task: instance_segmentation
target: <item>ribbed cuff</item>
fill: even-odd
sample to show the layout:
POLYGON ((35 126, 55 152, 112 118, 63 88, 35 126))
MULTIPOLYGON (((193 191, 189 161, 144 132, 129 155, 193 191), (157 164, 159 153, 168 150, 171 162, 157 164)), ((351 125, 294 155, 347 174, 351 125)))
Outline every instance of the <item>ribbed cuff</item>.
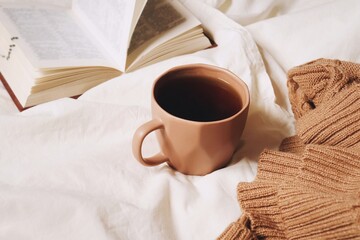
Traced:
POLYGON ((239 221, 234 222, 228 226, 226 230, 216 239, 218 240, 251 240, 256 239, 248 227, 249 221, 248 217, 245 215, 241 215, 243 216, 237 220, 239 221))
POLYGON ((303 157, 303 167, 301 168, 301 172, 298 176, 299 180, 307 184, 311 187, 323 192, 340 194, 341 193, 350 193, 356 191, 360 194, 360 153, 352 151, 348 149, 336 147, 313 145, 307 145, 303 157))
POLYGON ((239 183, 238 188, 238 197, 241 207, 250 220, 250 228, 256 237, 265 236, 270 239, 360 239, 360 226, 359 222, 360 216, 360 153, 337 147, 314 145, 307 145, 302 157, 292 154, 267 150, 262 155, 259 163, 260 175, 253 183, 239 183))
POLYGON ((285 186, 281 186, 278 191, 279 205, 283 219, 282 228, 285 229, 285 235, 287 239, 359 239, 360 235, 359 214, 354 212, 355 207, 359 208, 359 200, 360 199, 348 196, 340 199, 336 198, 337 195, 324 194, 313 189, 309 189, 305 187, 288 188, 285 186))
POLYGON ((250 228, 253 233, 258 237, 265 236, 268 238, 274 237, 280 239, 285 239, 284 231, 281 227, 281 223, 283 222, 278 203, 276 184, 271 183, 258 180, 252 183, 240 183, 238 187, 238 197, 240 205, 244 212, 248 215, 250 222, 250 228))
POLYGON ((316 145, 307 145, 302 158, 302 165, 296 178, 289 182, 284 181, 278 184, 277 195, 279 211, 283 219, 283 224, 279 227, 285 230, 286 237, 292 239, 355 239, 360 238, 360 170, 360 154, 344 148, 316 145))
POLYGON ((291 153, 277 151, 271 150, 264 150, 259 157, 258 170, 257 174, 256 179, 263 180, 268 180, 273 182, 278 181, 283 181, 284 178, 289 176, 294 177, 297 175, 298 171, 301 166, 301 156, 291 153))
POLYGON ((360 112, 359 108, 360 104, 360 85, 353 85, 352 87, 340 93, 331 101, 325 104, 322 104, 299 119, 296 124, 296 127, 298 135, 305 144, 320 144, 344 147, 351 147, 360 143, 360 112))

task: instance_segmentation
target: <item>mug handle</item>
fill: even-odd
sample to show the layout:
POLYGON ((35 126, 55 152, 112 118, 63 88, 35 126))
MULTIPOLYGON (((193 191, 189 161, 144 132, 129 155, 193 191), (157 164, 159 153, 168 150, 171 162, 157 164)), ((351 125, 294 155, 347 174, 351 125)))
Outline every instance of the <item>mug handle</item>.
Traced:
POLYGON ((146 166, 155 166, 168 161, 168 159, 165 155, 160 152, 151 157, 145 158, 142 155, 142 148, 143 142, 147 135, 153 131, 160 129, 163 129, 164 127, 163 123, 159 120, 158 119, 154 119, 144 124, 137 129, 133 137, 132 146, 132 148, 133 154, 138 161, 142 164, 146 166))

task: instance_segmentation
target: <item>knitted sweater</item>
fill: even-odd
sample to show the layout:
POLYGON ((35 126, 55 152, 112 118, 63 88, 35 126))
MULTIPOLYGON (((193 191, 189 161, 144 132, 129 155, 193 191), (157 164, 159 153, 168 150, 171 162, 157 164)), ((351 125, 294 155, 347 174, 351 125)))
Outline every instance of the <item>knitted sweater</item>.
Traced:
POLYGON ((288 73, 288 82, 289 96, 296 121, 296 131, 297 135, 283 140, 279 151, 269 150, 264 150, 260 157, 256 179, 250 183, 240 183, 237 190, 238 198, 243 214, 239 220, 231 224, 218 238, 223 240, 250 239, 360 239, 360 84, 360 64, 330 59, 319 59, 291 69, 288 73))

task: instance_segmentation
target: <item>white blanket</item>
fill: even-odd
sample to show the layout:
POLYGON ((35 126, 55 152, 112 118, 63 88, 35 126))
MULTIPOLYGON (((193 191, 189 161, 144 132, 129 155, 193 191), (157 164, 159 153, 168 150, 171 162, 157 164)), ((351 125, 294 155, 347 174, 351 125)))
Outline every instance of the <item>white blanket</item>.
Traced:
MULTIPOLYGON (((286 80, 286 71, 294 66, 316 58, 325 57, 360 62, 360 0, 298 0, 294 1, 212 0, 181 1, 196 14, 213 35, 218 47, 171 59, 116 78, 90 90, 78 99, 62 99, 38 106, 19 113, 1 84, 0 87, 0 239, 203 239, 215 239, 232 222, 242 215, 236 197, 236 185, 242 181, 252 181, 256 175, 257 159, 263 148, 276 148, 282 139, 294 133, 292 115, 287 97, 286 80), (174 171, 165 164, 150 168, 140 165, 133 157, 131 151, 132 136, 137 127, 150 119, 150 99, 152 83, 159 74, 176 65, 199 62, 221 66, 234 72, 248 84, 251 95, 250 113, 242 139, 243 143, 235 154, 229 166, 202 177, 187 176, 174 171)), ((145 150, 150 155, 158 150, 156 139, 151 135, 145 142, 145 150)))

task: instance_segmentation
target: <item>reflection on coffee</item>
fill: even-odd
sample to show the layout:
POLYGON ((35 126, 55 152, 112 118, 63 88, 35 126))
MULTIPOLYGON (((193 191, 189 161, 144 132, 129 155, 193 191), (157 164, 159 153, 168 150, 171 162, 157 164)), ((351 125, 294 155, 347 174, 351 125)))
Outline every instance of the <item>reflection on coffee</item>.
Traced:
POLYGON ((241 101, 238 95, 232 87, 224 81, 207 77, 185 77, 181 78, 166 79, 157 83, 155 89, 155 98, 158 103, 164 110, 173 115, 188 120, 205 122, 221 120, 229 117, 241 110, 241 101))

